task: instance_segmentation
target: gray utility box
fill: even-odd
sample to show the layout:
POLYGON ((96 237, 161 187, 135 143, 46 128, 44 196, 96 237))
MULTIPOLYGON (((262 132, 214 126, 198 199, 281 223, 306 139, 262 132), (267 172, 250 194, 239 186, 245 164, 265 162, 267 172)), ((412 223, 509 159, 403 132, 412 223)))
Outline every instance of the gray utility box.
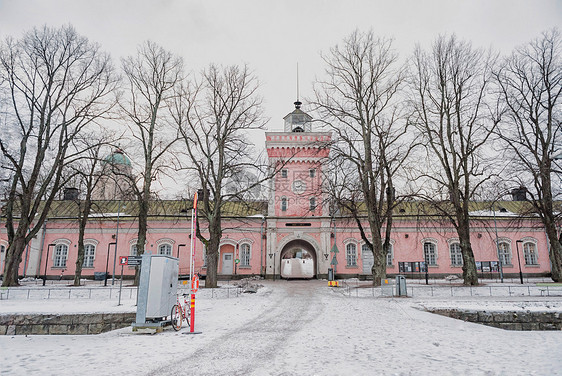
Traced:
POLYGON ((178 259, 170 256, 160 255, 144 254, 142 257, 140 278, 139 282, 136 321, 136 325, 141 325, 150 320, 157 319, 170 316, 172 306, 176 303, 176 298, 178 279, 178 259))
POLYGON ((406 277, 402 275, 397 275, 395 281, 395 296, 407 296, 406 277))

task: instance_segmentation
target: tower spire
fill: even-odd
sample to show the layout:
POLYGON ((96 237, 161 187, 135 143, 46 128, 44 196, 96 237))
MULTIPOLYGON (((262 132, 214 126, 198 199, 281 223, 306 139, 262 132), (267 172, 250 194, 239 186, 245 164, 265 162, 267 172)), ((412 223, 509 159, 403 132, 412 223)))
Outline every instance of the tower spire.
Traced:
POLYGON ((302 104, 299 99, 299 74, 298 61, 296 64, 296 102, 294 102, 294 104, 296 109, 300 109, 300 108, 302 104))

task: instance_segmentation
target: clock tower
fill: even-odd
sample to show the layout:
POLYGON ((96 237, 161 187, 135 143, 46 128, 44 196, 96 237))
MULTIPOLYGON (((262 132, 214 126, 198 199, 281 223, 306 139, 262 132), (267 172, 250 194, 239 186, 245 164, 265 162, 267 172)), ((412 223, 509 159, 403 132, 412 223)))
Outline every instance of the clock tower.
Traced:
POLYGON ((328 132, 314 132, 312 128, 312 117, 300 109, 302 104, 297 99, 294 110, 284 117, 284 132, 266 132, 266 146, 270 165, 279 171, 271 181, 268 215, 275 217, 296 217, 301 218, 326 215, 322 192, 322 162, 329 156, 329 143, 332 134, 328 132))

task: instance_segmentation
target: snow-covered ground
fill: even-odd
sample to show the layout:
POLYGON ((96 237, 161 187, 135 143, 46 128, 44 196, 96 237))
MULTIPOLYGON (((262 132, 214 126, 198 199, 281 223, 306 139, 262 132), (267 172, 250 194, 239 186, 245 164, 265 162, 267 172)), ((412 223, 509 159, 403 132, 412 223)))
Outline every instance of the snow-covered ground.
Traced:
MULTIPOLYGON (((435 297, 396 298, 375 296, 353 290, 328 288, 326 281, 267 281, 257 294, 236 294, 233 289, 206 290, 197 294, 196 329, 203 334, 194 335, 168 330, 158 334, 133 333, 129 328, 92 336, 0 336, 0 375, 7 375, 211 375, 535 375, 562 375, 562 331, 527 332, 509 331, 453 319, 423 311, 422 306, 485 309, 562 310, 562 297, 511 296, 497 297, 474 296, 444 297, 442 293, 435 297)), ((134 300, 127 297, 119 308, 115 299, 13 299, 0 301, 0 312, 74 312, 135 311, 134 300)))

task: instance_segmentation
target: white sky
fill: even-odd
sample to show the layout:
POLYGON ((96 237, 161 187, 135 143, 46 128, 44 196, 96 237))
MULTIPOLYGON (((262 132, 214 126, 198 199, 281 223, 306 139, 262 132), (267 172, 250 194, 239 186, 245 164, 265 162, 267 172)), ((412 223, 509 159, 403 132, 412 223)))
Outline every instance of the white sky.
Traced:
POLYGON ((472 1, 387 1, 359 0, 355 1, 317 0, 295 1, 245 0, 225 1, 150 0, 0 0, 0 38, 9 35, 19 37, 24 30, 43 25, 58 26, 69 23, 73 24, 78 32, 101 44, 115 59, 134 53, 137 45, 147 38, 184 57, 187 69, 198 71, 210 63, 229 64, 248 63, 260 78, 267 116, 271 119, 268 125, 268 130, 281 130, 283 116, 292 111, 296 93, 296 63, 299 62, 301 99, 311 94, 311 83, 315 76, 322 75, 323 66, 318 54, 338 43, 355 29, 366 30, 372 28, 377 35, 395 37, 395 45, 403 57, 409 55, 417 42, 427 46, 439 33, 455 33, 462 39, 471 40, 475 46, 492 47, 508 53, 514 46, 527 42, 549 28, 562 25, 562 1, 520 1, 512 0, 492 1, 488 0, 472 1))

